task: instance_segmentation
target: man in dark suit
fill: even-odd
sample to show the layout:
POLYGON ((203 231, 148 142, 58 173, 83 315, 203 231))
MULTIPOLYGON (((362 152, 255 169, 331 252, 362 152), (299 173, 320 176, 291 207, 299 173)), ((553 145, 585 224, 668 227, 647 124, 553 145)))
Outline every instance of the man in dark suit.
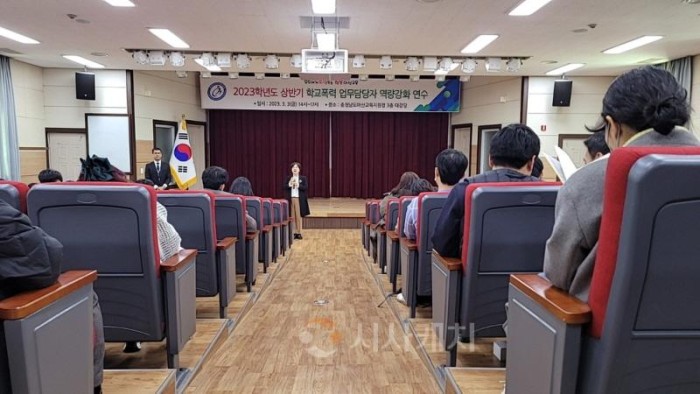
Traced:
POLYGON ((168 163, 162 161, 162 152, 160 148, 156 147, 151 150, 154 157, 154 161, 147 164, 145 170, 145 178, 151 180, 154 184, 156 189, 166 189, 172 181, 169 165, 168 163))

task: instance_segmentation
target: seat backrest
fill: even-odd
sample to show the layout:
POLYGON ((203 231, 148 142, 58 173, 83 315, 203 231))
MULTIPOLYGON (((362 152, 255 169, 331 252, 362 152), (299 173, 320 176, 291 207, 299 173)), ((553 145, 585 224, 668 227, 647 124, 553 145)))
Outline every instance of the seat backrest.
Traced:
POLYGON ((365 217, 366 219, 370 219, 370 205, 372 201, 373 200, 369 200, 365 201, 365 217))
POLYGON ((0 180, 0 200, 2 200, 21 212, 26 213, 27 211, 27 205, 26 201, 27 195, 29 189, 27 185, 23 183, 14 181, 0 180))
POLYGON ((282 217, 281 215, 283 221, 289 219, 289 208, 288 201, 286 200, 280 200, 282 206, 281 213, 282 217))
POLYGON ((236 272, 242 274, 246 272, 246 251, 245 246, 246 224, 245 214, 247 207, 245 198, 243 196, 230 194, 231 195, 216 195, 214 200, 216 209, 215 212, 216 234, 219 240, 228 237, 236 237, 238 241, 235 246, 236 260, 236 272))
POLYGON ((432 239, 437 221, 448 196, 448 192, 423 192, 418 197, 418 207, 416 227, 416 241, 418 245, 418 295, 423 295, 427 296, 432 294, 432 261, 431 257, 433 248, 432 239))
POLYGON ((607 169, 600 237, 589 298, 593 319, 591 335, 583 351, 585 355, 579 387, 601 393, 628 392, 700 392, 700 316, 697 305, 700 294, 700 266, 696 263, 700 252, 700 183, 695 179, 700 172, 700 148, 631 147, 616 149, 610 157, 607 169))
POLYGON ((259 231, 263 226, 263 203, 261 197, 249 196, 245 196, 245 201, 247 213, 256 221, 259 231))
POLYGON ((273 221, 273 204, 272 199, 268 198, 264 198, 262 199, 263 203, 263 217, 264 225, 267 226, 272 225, 273 221))
POLYGON ((380 206, 379 205, 379 201, 375 200, 373 200, 370 204, 369 208, 370 210, 370 215, 369 219, 371 224, 375 224, 379 222, 380 217, 379 210, 380 206))
POLYGON ((105 339, 110 340, 135 340, 163 338, 165 325, 163 291, 160 276, 160 259, 158 245, 156 195, 153 188, 139 184, 74 182, 36 185, 28 196, 29 215, 33 223, 61 242, 63 246, 62 271, 77 270, 96 270, 99 276, 93 287, 98 295, 104 318, 105 339))
POLYGON ((460 321, 462 325, 474 324, 476 336, 504 336, 501 325, 506 321, 506 311, 504 306, 507 301, 509 276, 513 273, 542 272, 546 242, 552 231, 554 220, 554 210, 559 184, 546 182, 530 183, 485 183, 468 185, 465 195, 465 213, 462 263, 463 269, 460 321))
POLYGON ((186 249, 194 249, 198 251, 196 258, 196 283, 198 296, 212 296, 218 294, 218 278, 216 262, 216 247, 215 194, 209 191, 201 190, 185 191, 175 190, 157 191, 158 201, 168 210, 168 221, 176 230, 181 238, 181 246, 186 249))
POLYGON ((398 218, 399 198, 391 198, 388 202, 386 211, 385 216, 385 228, 388 230, 393 230, 396 226, 398 218))
POLYGON ((413 199, 417 197, 413 196, 405 196, 399 198, 399 203, 397 221, 398 231, 397 231, 400 238, 405 238, 404 225, 406 215, 408 206, 413 199))
POLYGON ((273 223, 277 224, 281 223, 282 219, 282 212, 281 214, 282 208, 282 204, 280 200, 273 200, 273 223))

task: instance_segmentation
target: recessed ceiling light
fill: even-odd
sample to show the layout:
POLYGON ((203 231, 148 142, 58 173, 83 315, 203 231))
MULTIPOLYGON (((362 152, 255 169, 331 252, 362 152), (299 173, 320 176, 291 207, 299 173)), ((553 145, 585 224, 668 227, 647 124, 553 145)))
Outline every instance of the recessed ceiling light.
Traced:
POLYGON ((92 52, 91 55, 93 56, 100 57, 104 57, 108 56, 108 54, 103 52, 92 52))
POLYGON ((623 53, 628 51, 659 40, 663 38, 663 36, 643 36, 633 40, 603 51, 603 53, 608 54, 618 54, 623 53))
POLYGON ((189 48, 190 46, 184 41, 177 36, 168 29, 156 28, 149 28, 148 30, 153 34, 169 45, 174 48, 189 48))
POLYGON ((574 33, 583 33, 588 32, 588 29, 584 28, 578 28, 580 29, 575 29, 571 31, 574 33))
POLYGON ((91 68, 104 68, 105 66, 101 64, 92 61, 79 56, 71 55, 62 55, 64 58, 85 66, 91 68))
POLYGON ((335 0, 311 0, 312 4, 312 10, 314 14, 334 14, 336 9, 335 0))
POLYGON ((4 28, 0 27, 0 35, 7 38, 24 44, 39 44, 39 41, 33 39, 15 32, 4 28))
POLYGON ((133 7, 136 5, 129 0, 103 0, 106 2, 110 5, 116 7, 133 7))
POLYGON ((558 63, 558 61, 554 60, 544 60, 540 62, 542 63, 541 64, 549 65, 558 63))
POLYGON ((76 21, 74 22, 82 24, 87 24, 92 23, 89 20, 81 18, 79 18, 74 20, 76 21))
POLYGON ((476 53, 480 51, 487 46, 492 42, 500 36, 498 35, 480 35, 473 40, 466 46, 461 50, 461 53, 469 54, 476 53))
POLYGON ((585 64, 577 63, 572 63, 566 65, 550 71, 546 73, 546 75, 555 76, 561 75, 585 66, 585 64))
POLYGON ((528 16, 533 14, 545 5, 549 3, 552 0, 525 0, 522 2, 507 15, 514 16, 528 16))

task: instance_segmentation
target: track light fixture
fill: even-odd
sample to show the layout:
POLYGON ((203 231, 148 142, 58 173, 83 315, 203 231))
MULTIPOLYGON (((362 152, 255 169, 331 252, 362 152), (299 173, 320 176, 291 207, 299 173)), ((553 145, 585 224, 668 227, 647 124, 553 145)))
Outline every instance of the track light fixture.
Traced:
POLYGON ((133 51, 132 56, 137 63, 143 65, 148 64, 148 56, 146 52, 142 50, 137 50, 139 51, 133 51))
POLYGON ((215 59, 211 52, 204 52, 206 53, 202 53, 199 59, 201 60, 201 65, 204 67, 208 67, 214 65, 215 65, 215 59))
POLYGON ((510 72, 515 72, 519 71, 522 65, 522 60, 517 58, 510 58, 506 63, 506 70, 510 72))
POLYGON ((420 62, 417 57, 407 57, 405 61, 405 67, 407 71, 417 71, 420 65, 420 62))
POLYGON ((229 72, 228 75, 230 79, 238 79, 239 77, 239 73, 237 72, 229 72))
POLYGON ((279 58, 275 55, 267 55, 264 60, 265 67, 268 69, 275 69, 279 68, 279 58))
POLYGON ((176 70, 176 74, 178 78, 187 78, 188 74, 187 71, 182 70, 178 70, 177 72, 176 70))
POLYGON ((438 62, 437 57, 433 57, 432 56, 428 57, 424 57, 423 60, 423 70, 428 72, 432 72, 438 69, 438 62))
POLYGON ((381 69, 391 69, 393 66, 393 61, 391 56, 386 55, 381 57, 379 64, 381 69))
POLYGON ((255 73, 255 77, 257 80, 261 80, 265 78, 265 74, 263 73, 255 73))
POLYGON ((183 53, 178 51, 176 51, 170 53, 170 62, 171 66, 176 67, 183 67, 185 64, 185 57, 183 53))
POLYGON ((474 73, 476 70, 478 63, 475 59, 469 58, 467 60, 466 58, 462 64, 462 71, 465 73, 474 73))
POLYGON ((302 66, 302 58, 300 54, 293 54, 290 59, 290 65, 295 68, 301 68, 302 66))
POLYGON ((231 67, 232 63, 232 54, 230 53, 223 53, 221 52, 216 54, 216 64, 220 67, 222 67, 226 68, 231 67))
POLYGON ((246 54, 238 54, 236 57, 236 63, 238 68, 241 69, 246 69, 250 67, 251 61, 250 57, 246 54))
POLYGON ((153 66, 164 66, 166 62, 166 56, 164 52, 165 51, 149 51, 148 54, 148 63, 153 66))
POLYGON ((353 59, 353 63, 352 63, 354 68, 364 68, 366 63, 364 55, 355 55, 353 59))
POLYGON ((501 70, 502 64, 502 60, 503 59, 494 57, 492 58, 487 58, 486 61, 486 71, 489 72, 500 72, 501 70))
POLYGON ((202 71, 204 72, 200 72, 201 77, 204 78, 209 78, 211 77, 211 73, 207 71, 202 71))

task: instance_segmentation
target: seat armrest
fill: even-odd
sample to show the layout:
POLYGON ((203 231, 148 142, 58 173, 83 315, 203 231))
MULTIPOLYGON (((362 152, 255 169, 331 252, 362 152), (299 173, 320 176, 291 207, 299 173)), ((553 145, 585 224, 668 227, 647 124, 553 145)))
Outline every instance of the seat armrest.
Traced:
POLYGON ((393 241, 397 241, 399 240, 399 236, 397 232, 392 230, 388 230, 390 231, 387 231, 387 236, 393 241))
POLYGON ((97 278, 97 272, 93 270, 89 271, 85 270, 79 271, 68 271, 60 275, 56 283, 48 287, 36 290, 29 291, 18 294, 0 301, 0 320, 15 320, 22 319, 47 306, 57 300, 68 295, 90 283, 94 282, 97 278))
POLYGON ((437 251, 433 249, 432 252, 432 256, 435 261, 439 263, 448 271, 462 271, 462 261, 458 258, 442 257, 437 251))
POLYGON ((248 241, 256 239, 258 234, 258 231, 254 231, 256 232, 250 232, 246 233, 246 234, 245 238, 247 242, 248 241))
POLYGON ((418 248, 418 246, 415 240, 411 240, 406 238, 401 238, 400 241, 401 245, 405 246, 409 251, 416 251, 418 248))
POLYGON ((267 225, 267 226, 262 227, 262 229, 261 229, 263 233, 267 233, 271 231, 272 231, 272 227, 271 225, 267 225))
POLYGON ((217 241, 217 250, 224 250, 228 249, 233 246, 234 246, 238 239, 237 237, 227 237, 225 238, 217 241))
POLYGON ((589 306, 577 298, 572 296, 566 292, 553 286, 548 280, 536 274, 515 274, 510 276, 510 284, 528 296, 558 319, 567 324, 585 324, 590 322, 591 318, 591 311, 589 306))
POLYGON ((193 249, 183 249, 176 254, 172 256, 166 260, 161 262, 160 266, 162 272, 173 272, 178 270, 194 260, 197 254, 197 250, 193 249))
POLYGON ((380 226, 377 230, 378 233, 383 234, 383 235, 387 233, 387 230, 385 228, 381 227, 380 226))

